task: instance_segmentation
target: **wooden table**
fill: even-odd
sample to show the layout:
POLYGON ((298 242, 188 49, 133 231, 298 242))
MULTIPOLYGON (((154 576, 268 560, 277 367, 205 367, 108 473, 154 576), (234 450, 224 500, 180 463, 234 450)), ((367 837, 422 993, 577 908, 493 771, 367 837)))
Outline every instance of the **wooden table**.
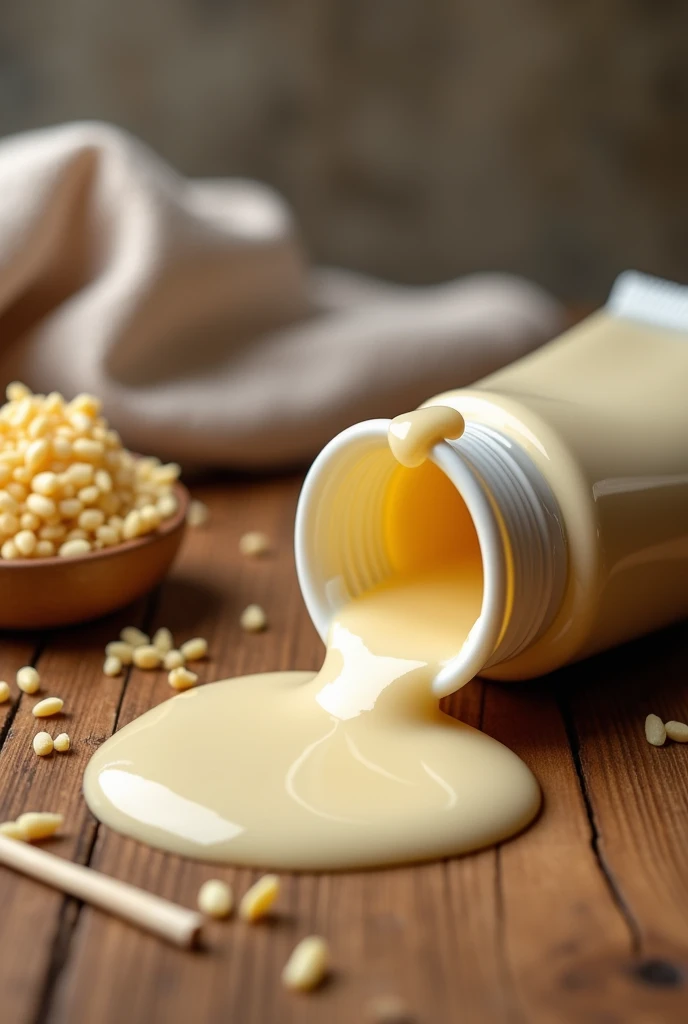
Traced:
MULTIPOLYGON (((510 745, 531 765, 545 792, 545 809, 537 823, 520 838, 476 855, 423 866, 356 874, 285 877, 279 916, 273 923, 253 927, 234 921, 209 925, 205 949, 187 954, 29 880, 0 868, 0 1023, 5 1024, 274 1024, 365 1021, 368 1000, 383 993, 403 996, 419 1024, 490 1022, 617 1024, 688 1022, 688 746, 649 747, 642 731, 647 712, 688 721, 688 632, 681 626, 530 685, 471 684, 450 700, 450 711, 510 745), (299 997, 282 991, 280 969, 296 939, 315 931, 330 938, 336 971, 321 992, 299 997)), ((127 622, 151 630, 165 623, 182 639, 201 633, 209 639, 211 659, 200 668, 202 680, 279 668, 317 668, 323 651, 305 612, 295 578, 291 538, 299 479, 215 485, 195 489, 213 511, 209 526, 190 532, 176 570, 158 593, 114 619, 53 635, 2 639, 0 677, 11 680, 21 664, 37 663, 47 692, 64 697, 73 752, 41 761, 32 753, 32 697, 0 707, 0 821, 32 808, 61 811, 66 817, 64 836, 45 845, 55 852, 193 907, 201 881, 219 875, 231 881, 239 895, 253 879, 253 872, 205 866, 153 851, 95 824, 81 797, 81 775, 93 750, 113 731, 171 695, 164 674, 135 670, 123 679, 102 676, 103 646, 127 622), (260 561, 243 559, 236 552, 242 531, 263 528, 275 541, 275 555, 260 561), (272 628, 263 635, 243 635, 236 622, 244 605, 255 600, 267 608, 272 628)))

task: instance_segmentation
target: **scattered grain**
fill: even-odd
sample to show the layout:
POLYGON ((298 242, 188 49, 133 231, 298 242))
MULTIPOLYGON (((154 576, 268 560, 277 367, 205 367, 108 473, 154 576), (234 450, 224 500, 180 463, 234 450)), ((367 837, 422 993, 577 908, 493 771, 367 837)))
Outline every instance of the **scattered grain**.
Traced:
POLYGON ((120 639, 134 648, 146 645, 150 645, 150 637, 145 633, 136 627, 128 626, 121 630, 120 635, 120 639))
POLYGON ((54 745, 52 737, 46 732, 40 732, 33 737, 33 748, 36 754, 40 756, 46 756, 52 753, 54 745))
POLYGON ((164 655, 163 662, 164 668, 169 671, 185 665, 185 661, 184 657, 179 650, 174 649, 169 651, 164 655))
POLYGON ((282 971, 282 981, 285 987, 292 990, 304 991, 311 991, 320 985, 328 975, 330 960, 329 946, 325 939, 316 935, 312 935, 303 939, 296 945, 282 971))
POLYGON ((35 704, 32 710, 33 716, 37 718, 49 717, 60 713, 64 706, 64 701, 57 697, 47 697, 35 704))
POLYGON ((688 742, 688 724, 672 720, 665 724, 666 735, 675 742, 684 743, 688 742))
POLYGON ((26 841, 27 837, 24 829, 15 821, 7 821, 0 824, 0 835, 4 836, 8 838, 20 841, 26 841))
POLYGON ((647 741, 652 745, 657 747, 662 746, 665 742, 667 733, 661 718, 654 714, 650 714, 646 717, 645 726, 645 733, 647 741))
POLYGON ((190 502, 186 518, 189 526, 194 527, 200 527, 206 524, 209 518, 209 508, 201 501, 196 499, 190 502))
POLYGON ((265 611, 258 604, 253 604, 246 607, 242 613, 240 619, 240 624, 242 629, 247 632, 259 632, 264 630, 267 626, 267 617, 265 611))
POLYGON ((6 702, 10 697, 10 687, 6 681, 0 681, 0 704, 6 702))
POLYGON ((185 661, 194 661, 206 658, 208 647, 207 641, 201 637, 195 637, 182 644, 179 650, 185 661))
POLYGON ((269 539, 266 534, 259 531, 251 531, 244 534, 239 541, 239 550, 242 555, 249 557, 258 557, 268 552, 270 548, 270 544, 269 539))
POLYGON ((130 643, 121 640, 117 641, 112 641, 106 644, 105 651, 106 657, 114 657, 118 659, 122 665, 128 665, 132 664, 134 647, 130 643))
POLYGON ((114 655, 110 655, 105 658, 103 666, 103 675, 114 678, 120 676, 123 670, 121 659, 114 655))
POLYGON ((54 739, 54 749, 60 753, 64 753, 70 750, 71 743, 69 735, 66 733, 61 733, 54 739))
POLYGON ((198 680, 198 675, 182 666, 173 669, 169 672, 168 679, 169 685, 174 689, 178 691, 184 691, 196 685, 198 680))
POLYGON ((174 640, 171 631, 166 627, 159 627, 156 631, 152 639, 153 647, 154 645, 161 655, 165 655, 174 648, 174 640))
POLYGON ((62 815, 48 812, 27 812, 18 817, 16 823, 24 832, 28 840, 38 840, 50 837, 56 833, 65 821, 62 815))
POLYGON ((24 666, 17 671, 16 680, 19 689, 28 694, 35 694, 40 688, 40 677, 38 672, 33 666, 24 666))
POLYGON ((267 915, 270 911, 279 893, 280 885, 278 876, 271 874, 265 874, 243 895, 239 907, 239 916, 246 921, 253 922, 267 915))
POLYGON ((232 889, 226 882, 216 879, 210 879, 201 886, 197 899, 197 904, 202 913, 207 916, 219 919, 228 917, 232 911, 234 902, 232 889))
POLYGON ((154 646, 150 644, 135 647, 133 653, 133 663, 138 667, 144 669, 154 669, 158 668, 162 660, 160 651, 154 646))

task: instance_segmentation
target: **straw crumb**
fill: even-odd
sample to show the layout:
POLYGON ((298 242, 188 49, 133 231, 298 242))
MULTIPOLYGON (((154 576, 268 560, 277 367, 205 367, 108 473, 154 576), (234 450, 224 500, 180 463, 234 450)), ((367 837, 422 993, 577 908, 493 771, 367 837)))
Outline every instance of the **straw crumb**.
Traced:
POLYGON ((285 987, 291 990, 306 992, 317 988, 325 979, 329 971, 330 959, 329 945, 325 939, 316 935, 311 935, 300 941, 293 950, 282 972, 282 981, 285 987))
POLYGON ((19 816, 16 823, 23 831, 28 841, 39 840, 53 836, 61 827, 64 821, 63 815, 47 812, 28 812, 19 816))
POLYGON ((189 526, 197 528, 203 526, 208 522, 210 514, 208 506, 198 499, 194 499, 190 503, 186 518, 189 526))
POLYGON ((12 839, 20 841, 26 841, 27 837, 23 828, 15 821, 7 821, 0 824, 0 835, 12 839))
POLYGON ((259 557, 267 553, 270 549, 270 542, 268 537, 265 533, 258 531, 249 531, 242 536, 239 541, 239 550, 241 554, 247 557, 259 557))
POLYGON ((416 1019, 408 1007, 400 997, 393 995, 385 995, 370 1000, 366 1007, 366 1015, 365 1020, 371 1024, 415 1024, 416 1019))
POLYGON ((650 714, 646 717, 645 724, 645 735, 648 742, 653 746, 660 747, 665 743, 667 735, 666 730, 661 718, 654 714, 650 714))
POLYGON ((246 607, 242 613, 240 619, 241 628, 245 631, 254 633, 264 631, 267 627, 267 617, 265 612, 262 607, 256 604, 253 604, 246 607))
POLYGON ((230 886, 225 882, 218 879, 210 879, 201 886, 197 899, 197 904, 200 911, 207 916, 217 919, 227 918, 231 913, 234 905, 233 892, 230 886))
POLYGON ((244 921, 254 922, 268 915, 279 894, 280 884, 278 876, 270 873, 261 877, 242 897, 239 907, 239 915, 244 921))
POLYGON ((688 742, 688 724, 672 720, 666 723, 665 726, 666 735, 674 742, 684 743, 688 742))

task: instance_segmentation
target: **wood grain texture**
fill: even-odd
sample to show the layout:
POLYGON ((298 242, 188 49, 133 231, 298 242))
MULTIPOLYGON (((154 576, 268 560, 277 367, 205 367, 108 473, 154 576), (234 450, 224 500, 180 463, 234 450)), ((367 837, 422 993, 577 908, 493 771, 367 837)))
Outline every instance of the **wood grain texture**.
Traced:
MULTIPOLYGON (((473 683, 445 703, 446 709, 509 744, 532 766, 546 793, 543 814, 526 834, 493 850, 445 862, 376 872, 285 876, 278 916, 272 922, 253 927, 236 921, 209 924, 203 950, 185 954, 104 915, 2 869, 0 873, 1 1024, 278 1024, 349 1024, 366 1019, 366 1006, 373 996, 399 994, 421 1024, 679 1024, 688 1019, 688 745, 653 749, 644 741, 643 720, 648 711, 685 720, 688 716, 688 633, 679 628, 577 666, 527 687, 473 683), (280 970, 296 940, 315 930, 331 940, 335 970, 331 981, 311 997, 286 993, 279 984, 280 970)), ((258 873, 198 864, 148 849, 95 824, 81 798, 81 774, 91 752, 111 732, 171 695, 164 673, 135 670, 118 680, 101 675, 103 645, 126 621, 151 629, 168 624, 179 641, 200 634, 209 638, 210 658, 198 666, 202 680, 279 668, 317 668, 323 651, 303 608, 294 572, 291 532, 299 480, 285 479, 268 483, 208 485, 195 491, 211 505, 211 523, 190 533, 174 574, 150 600, 114 619, 49 637, 4 640, 0 648, 0 678, 13 679, 17 666, 35 659, 48 692, 65 698, 65 716, 48 730, 71 732, 74 752, 40 762, 30 747, 36 727, 26 695, 0 708, 0 804, 3 819, 29 809, 58 809, 68 817, 64 837, 47 843, 47 848, 192 907, 202 880, 225 877, 240 895, 258 873), (240 533, 257 527, 274 538, 274 551, 262 560, 243 560, 236 551, 240 533), (254 600, 266 607, 271 628, 263 635, 246 635, 237 627, 240 610, 254 600)))

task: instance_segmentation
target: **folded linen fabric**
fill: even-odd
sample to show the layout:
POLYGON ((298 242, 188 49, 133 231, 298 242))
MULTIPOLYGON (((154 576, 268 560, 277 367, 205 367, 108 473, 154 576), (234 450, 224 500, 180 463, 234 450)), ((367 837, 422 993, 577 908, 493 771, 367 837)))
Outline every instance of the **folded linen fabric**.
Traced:
POLYGON ((422 288, 394 286, 342 271, 308 268, 291 214, 278 196, 261 184, 235 179, 190 182, 175 173, 140 142, 115 127, 89 121, 9 137, 0 143, 0 384, 19 378, 37 391, 94 392, 103 397, 106 413, 130 448, 195 465, 265 468, 302 462, 312 457, 334 433, 361 418, 396 415, 438 391, 466 384, 543 343, 561 327, 561 309, 537 286, 507 275, 473 275, 448 284, 422 288))

